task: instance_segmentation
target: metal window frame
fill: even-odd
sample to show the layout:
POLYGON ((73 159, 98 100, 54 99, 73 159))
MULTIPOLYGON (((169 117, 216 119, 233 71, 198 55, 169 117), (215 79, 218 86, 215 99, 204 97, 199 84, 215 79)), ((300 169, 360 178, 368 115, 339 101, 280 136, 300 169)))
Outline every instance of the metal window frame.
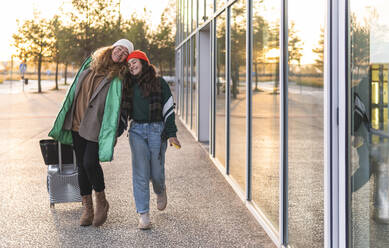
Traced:
POLYGON ((196 62, 196 70, 195 75, 197 80, 196 89, 196 116, 196 139, 197 137, 196 141, 200 141, 200 122, 201 118, 200 113, 200 106, 199 102, 200 97, 199 97, 201 89, 200 81, 199 77, 200 73, 199 62, 201 54, 200 53, 200 33, 197 33, 195 41, 196 43, 196 49, 195 53, 196 59, 195 64, 196 62))
POLYGON ((190 54, 190 76, 188 93, 190 94, 189 102, 190 104, 190 109, 188 119, 188 123, 191 130, 192 130, 192 126, 193 102, 192 92, 193 74, 193 39, 196 37, 191 36, 191 39, 189 40, 190 46, 189 52, 190 54))
POLYGON ((246 30, 246 200, 251 202, 252 198, 252 153, 251 155, 252 147, 252 67, 253 35, 252 19, 253 15, 253 5, 252 0, 246 0, 246 13, 247 11, 246 30))
POLYGON ((216 16, 213 20, 212 18, 211 27, 211 68, 212 66, 211 73, 211 79, 212 77, 211 84, 211 123, 210 148, 212 157, 215 158, 215 136, 216 138, 215 132, 216 124, 215 126, 216 114, 216 92, 215 88, 216 78, 216 63, 217 63, 215 54, 216 42, 216 24, 217 19, 216 16))
POLYGON ((192 50, 193 48, 192 55, 192 84, 191 88, 192 108, 191 107, 192 111, 191 123, 192 127, 191 130, 196 133, 195 134, 196 139, 198 139, 197 125, 198 111, 198 99, 197 101, 198 89, 199 81, 197 76, 198 64, 197 62, 198 56, 197 57, 198 51, 198 36, 197 32, 193 38, 192 36, 192 50), (196 88, 193 88, 193 84, 195 84, 196 88))
MULTIPOLYGON (((225 45, 226 49, 225 60, 225 78, 226 82, 225 107, 226 116, 225 123, 226 131, 225 129, 226 145, 225 172, 228 176, 230 173, 230 94, 230 82, 231 60, 231 20, 230 22, 231 14, 231 6, 229 6, 226 11, 225 16, 226 14, 226 36, 225 45)), ((216 0, 215 1, 215 8, 216 6, 216 0)))
POLYGON ((189 92, 188 94, 189 88, 188 89, 190 82, 189 83, 190 66, 190 39, 188 39, 186 43, 186 69, 185 67, 186 73, 186 80, 185 95, 185 115, 184 119, 186 124, 188 124, 188 120, 189 102, 189 92))
POLYGON ((183 67, 183 75, 184 81, 183 79, 182 96, 182 119, 185 123, 186 109, 186 96, 185 91, 186 93, 187 77, 187 61, 188 57, 187 50, 187 44, 185 43, 183 47, 184 55, 183 62, 184 60, 183 67))
POLYGON ((350 213, 348 204, 350 203, 348 166, 349 164, 349 154, 348 150, 350 141, 348 140, 350 131, 350 115, 348 103, 348 99, 350 99, 350 90, 348 86, 348 59, 349 55, 348 34, 348 30, 349 0, 338 1, 339 7, 339 25, 338 23, 339 30, 338 32, 339 36, 338 40, 339 48, 339 63, 338 67, 339 69, 338 82, 336 82, 339 88, 339 127, 338 125, 339 132, 339 161, 338 168, 339 178, 338 176, 339 184, 339 201, 338 205, 339 217, 338 221, 339 243, 339 247, 350 247, 351 243, 350 240, 351 236, 349 223, 350 219, 350 213))
POLYGON ((288 69, 288 4, 288 0, 281 0, 281 12, 280 35, 280 68, 279 72, 280 84, 280 173, 280 183, 279 190, 280 188, 279 221, 280 246, 287 246, 288 242, 288 69))
POLYGON ((180 67, 181 73, 181 79, 180 92, 179 90, 180 96, 179 95, 180 100, 180 115, 182 119, 183 113, 183 95, 184 77, 184 47, 180 47, 181 55, 181 69, 180 67))
POLYGON ((348 171, 349 157, 348 146, 349 148, 350 116, 348 102, 350 91, 348 84, 348 26, 348 0, 327 0, 327 20, 325 42, 325 61, 324 65, 325 85, 325 168, 324 188, 325 198, 325 247, 328 248, 350 247, 351 243, 350 227, 349 223, 350 219, 349 202, 350 198, 349 179, 348 171))
MULTIPOLYGON (((196 29, 191 31, 193 32, 189 34, 181 40, 180 41, 178 45, 176 46, 175 50, 178 50, 189 38, 197 33, 206 26, 210 24, 213 20, 230 6, 234 4, 237 0, 229 0, 231 1, 227 2, 225 6, 219 10, 213 13, 212 16, 209 17, 207 21, 206 21, 200 25, 198 25, 196 29)), ((206 1, 203 2, 206 4, 206 1)))

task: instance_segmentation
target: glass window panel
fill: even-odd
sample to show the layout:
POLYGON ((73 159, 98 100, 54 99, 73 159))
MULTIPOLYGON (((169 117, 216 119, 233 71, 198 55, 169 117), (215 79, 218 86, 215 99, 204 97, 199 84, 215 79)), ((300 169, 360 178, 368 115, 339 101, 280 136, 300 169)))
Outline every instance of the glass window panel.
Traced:
POLYGON ((187 1, 189 0, 183 0, 183 39, 185 39, 187 34, 187 25, 186 27, 187 19, 187 1))
POLYGON ((289 242, 292 247, 324 247, 324 120, 324 84, 323 71, 325 12, 327 0, 289 0, 288 6, 289 10, 288 15, 288 45, 289 55, 288 60, 289 64, 288 87, 288 188, 289 242))
POLYGON ((183 13, 182 15, 183 11, 182 0, 178 0, 179 4, 178 21, 178 45, 182 40, 182 19, 183 13))
POLYGON ((230 157, 230 174, 238 183, 243 191, 245 189, 246 161, 246 108, 246 28, 246 21, 247 17, 245 0, 238 0, 231 8, 231 49, 230 56, 231 60, 230 87, 230 157))
POLYGON ((192 84, 191 88, 192 96, 192 105, 191 103, 192 109, 192 122, 191 124, 192 130, 197 136, 197 124, 196 120, 197 116, 197 86, 196 67, 196 62, 197 58, 196 53, 196 36, 193 36, 192 41, 192 84))
POLYGON ((193 28, 193 0, 188 0, 188 7, 189 5, 188 12, 188 35, 192 32, 193 28))
POLYGON ((206 18, 208 19, 212 17, 214 13, 214 0, 205 0, 206 3, 205 8, 206 8, 205 11, 206 18))
POLYGON ((188 82, 187 95, 188 93, 188 108, 187 123, 190 129, 191 129, 192 121, 192 112, 193 108, 192 95, 192 75, 193 63, 192 65, 193 56, 192 58, 193 52, 192 54, 193 45, 192 41, 193 37, 191 37, 191 38, 188 42, 190 48, 189 48, 188 52, 188 56, 190 56, 188 62, 189 63, 188 66, 189 73, 188 82))
POLYGON ((190 15, 189 8, 189 2, 192 0, 184 0, 185 2, 185 18, 184 16, 185 20, 185 38, 189 35, 190 29, 189 31, 190 26, 189 28, 190 15))
POLYGON ((379 104, 379 98, 380 100, 379 92, 380 94, 379 86, 379 82, 372 82, 371 85, 372 99, 371 97, 372 104, 379 104))
POLYGON ((205 0, 198 0, 198 22, 200 26, 206 19, 205 10, 205 2, 206 4, 205 0))
POLYGON ((183 71, 184 72, 183 77, 184 75, 183 88, 183 103, 182 110, 183 115, 182 117, 185 122, 187 110, 186 109, 187 104, 186 101, 187 97, 186 93, 187 83, 187 56, 188 58, 187 49, 187 43, 184 44, 184 50, 183 48, 184 54, 183 52, 184 56, 183 71))
POLYGON ((177 47, 180 41, 180 27, 181 11, 181 4, 180 0, 176 0, 177 9, 176 16, 176 33, 175 46, 177 47))
POLYGON ((350 53, 348 70, 349 80, 348 85, 351 92, 349 102, 351 116, 350 121, 352 126, 349 151, 350 162, 349 166, 351 202, 349 206, 351 210, 351 221, 350 230, 352 247, 358 248, 383 247, 389 247, 389 143, 387 138, 388 132, 388 85, 389 43, 389 2, 376 0, 367 1, 357 0, 350 0, 349 32, 349 47, 350 53), (368 120, 360 118, 356 110, 363 103, 368 120), (357 93, 359 101, 354 100, 357 93), (367 128, 370 124, 371 129, 367 128))
POLYGON ((181 25, 182 37, 181 41, 182 41, 185 39, 186 33, 185 35, 186 29, 185 31, 185 26, 186 20, 185 22, 186 14, 186 6, 185 4, 186 0, 181 0, 182 2, 182 8, 181 12, 182 14, 181 19, 182 17, 181 21, 181 25))
POLYGON ((252 104, 252 196, 255 203, 271 222, 275 229, 278 230, 279 223, 279 159, 280 155, 279 118, 280 109, 279 102, 280 96, 276 90, 279 84, 279 57, 280 53, 279 40, 280 19, 279 15, 280 11, 280 1, 266 0, 253 0, 253 18, 252 22, 253 30, 253 49, 252 104))
POLYGON ((180 49, 180 54, 181 58, 180 65, 180 78, 181 76, 179 91, 180 92, 179 95, 180 100, 179 103, 180 104, 179 111, 181 117, 182 119, 184 115, 183 111, 184 109, 183 105, 184 93, 183 95, 184 81, 185 77, 184 76, 185 55, 184 56, 185 46, 184 44, 180 49))
POLYGON ((198 23, 197 18, 198 18, 197 15, 198 15, 197 12, 198 11, 197 2, 199 0, 192 0, 193 7, 191 8, 193 9, 192 18, 193 22, 192 20, 192 30, 195 30, 197 27, 197 21, 198 23))
POLYGON ((185 123, 188 124, 189 124, 189 119, 188 119, 191 113, 190 112, 190 83, 191 85, 190 78, 190 40, 186 42, 186 54, 187 58, 186 59, 186 77, 185 96, 185 106, 186 104, 185 111, 185 123))
POLYGON ((216 43, 215 50, 216 62, 216 85, 215 87, 216 91, 215 93, 216 97, 215 101, 216 105, 215 132, 215 157, 220 161, 223 166, 225 166, 226 146, 226 93, 225 70, 225 61, 226 51, 225 47, 226 31, 226 23, 225 12, 216 18, 216 43))
POLYGON ((177 115, 181 115, 181 105, 180 107, 181 101, 180 97, 181 93, 180 90, 182 82, 181 65, 181 61, 182 55, 181 57, 182 51, 181 47, 177 52, 176 54, 177 58, 176 62, 176 66, 175 71, 176 69, 176 75, 177 79, 174 84, 175 86, 171 88, 174 92, 175 94, 174 99, 176 103, 176 113, 177 115))
POLYGON ((216 0, 216 11, 220 9, 225 6, 226 2, 226 0, 216 0))

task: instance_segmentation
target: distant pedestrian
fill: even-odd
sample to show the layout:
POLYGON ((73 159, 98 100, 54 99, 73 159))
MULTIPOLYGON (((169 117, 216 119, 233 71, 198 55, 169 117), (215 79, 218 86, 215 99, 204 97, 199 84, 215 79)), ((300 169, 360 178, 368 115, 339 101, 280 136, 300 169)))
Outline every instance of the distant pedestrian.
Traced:
POLYGON ((145 53, 135 49, 127 58, 129 69, 129 74, 125 82, 123 102, 122 106, 126 109, 130 120, 132 120, 129 131, 129 140, 132 158, 132 169, 133 191, 137 211, 140 215, 138 228, 143 229, 147 229, 151 228, 149 212, 149 205, 150 195, 149 184, 150 178, 152 183, 154 192, 157 194, 157 209, 161 211, 165 209, 167 204, 167 197, 165 181, 165 172, 164 168, 165 160, 165 155, 168 139, 171 146, 180 147, 180 143, 176 136, 177 128, 175 124, 175 117, 174 110, 175 106, 169 86, 163 78, 157 76, 156 69, 149 61, 145 53))
POLYGON ((84 208, 80 220, 80 226, 100 226, 106 221, 109 205, 104 192, 105 188, 104 177, 100 162, 112 161, 114 145, 116 141, 118 132, 118 124, 120 116, 120 107, 122 95, 122 80, 127 70, 126 61, 127 55, 133 51, 133 44, 124 38, 116 42, 111 46, 101 48, 96 51, 84 62, 67 94, 62 107, 49 134, 53 138, 65 144, 73 144, 76 155, 78 170, 78 179, 84 208), (94 212, 92 197, 92 190, 95 191, 96 208, 94 212))

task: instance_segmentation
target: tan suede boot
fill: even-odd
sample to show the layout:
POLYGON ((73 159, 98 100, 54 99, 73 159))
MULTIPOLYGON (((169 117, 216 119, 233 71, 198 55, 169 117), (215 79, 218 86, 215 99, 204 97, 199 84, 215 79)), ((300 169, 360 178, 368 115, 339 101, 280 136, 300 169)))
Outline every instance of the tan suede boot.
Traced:
POLYGON ((162 211, 166 208, 167 204, 167 196, 166 189, 165 187, 164 191, 159 194, 157 194, 157 209, 161 211, 162 211))
POLYGON ((86 196, 82 196, 82 200, 83 210, 82 214, 80 218, 80 226, 87 226, 92 225, 93 220, 94 216, 93 206, 92 195, 84 195, 86 196))
POLYGON ((95 194, 96 198, 95 197, 96 202, 95 215, 93 221, 93 225, 97 227, 100 226, 105 223, 106 219, 107 219, 107 215, 109 207, 108 201, 106 199, 104 191, 100 192, 96 192, 95 194))

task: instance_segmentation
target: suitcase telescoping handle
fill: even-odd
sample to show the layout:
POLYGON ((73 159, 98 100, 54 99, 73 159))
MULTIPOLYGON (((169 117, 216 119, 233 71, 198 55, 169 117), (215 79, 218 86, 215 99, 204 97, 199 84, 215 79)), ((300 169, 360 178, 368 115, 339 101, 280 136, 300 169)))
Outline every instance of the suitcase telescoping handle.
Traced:
MULTIPOLYGON (((62 166, 62 155, 61 144, 58 140, 58 154, 59 152, 58 156, 59 154, 58 160, 59 158, 59 171, 61 174, 63 169, 62 166)), ((73 149, 72 153, 73 151, 73 162, 74 170, 76 170, 76 159, 75 152, 73 149)))

